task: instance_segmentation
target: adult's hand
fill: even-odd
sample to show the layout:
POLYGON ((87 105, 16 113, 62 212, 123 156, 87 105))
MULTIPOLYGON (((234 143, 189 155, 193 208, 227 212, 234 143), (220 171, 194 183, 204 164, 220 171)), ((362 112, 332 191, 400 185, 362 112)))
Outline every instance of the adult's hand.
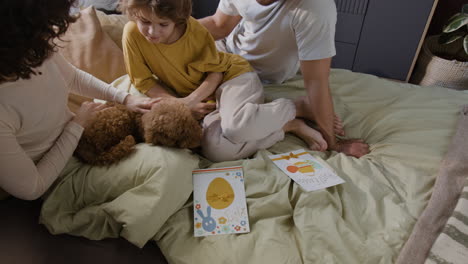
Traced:
POLYGON ((84 102, 80 107, 72 121, 76 122, 77 123, 84 128, 87 126, 88 122, 93 115, 97 112, 104 109, 109 106, 101 103, 89 102, 84 102))
POLYGON ((127 95, 124 101, 124 105, 130 110, 136 112, 144 113, 148 112, 153 104, 158 102, 162 99, 160 98, 149 98, 131 95, 127 95))
POLYGON ((369 145, 366 143, 361 139, 348 139, 346 140, 340 140, 337 142, 334 150, 341 152, 349 156, 353 156, 354 157, 359 158, 369 153, 369 145))

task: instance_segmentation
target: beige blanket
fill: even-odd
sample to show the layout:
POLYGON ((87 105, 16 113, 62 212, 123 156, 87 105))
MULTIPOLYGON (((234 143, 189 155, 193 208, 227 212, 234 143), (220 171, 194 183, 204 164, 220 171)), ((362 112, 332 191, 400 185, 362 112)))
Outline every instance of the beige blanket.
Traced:
MULTIPOLYGON (((290 137, 268 150, 259 152, 254 159, 213 165, 217 167, 239 165, 244 167, 247 200, 251 230, 249 234, 217 236, 198 238, 193 237, 193 210, 190 203, 170 218, 154 238, 170 263, 376 263, 395 263, 402 247, 410 235, 414 224, 425 208, 431 195, 441 161, 456 130, 460 107, 467 102, 467 95, 460 92, 434 87, 422 87, 383 80, 372 76, 334 69, 331 76, 331 86, 337 112, 344 120, 348 137, 363 137, 371 146, 371 153, 360 159, 351 158, 337 153, 311 153, 325 159, 347 183, 338 186, 310 193, 305 192, 293 183, 268 160, 267 154, 280 153, 304 147, 296 138, 290 137)), ((304 93, 300 79, 281 86, 266 88, 270 97, 292 97, 304 93)))
MULTIPOLYGON (((72 161, 64 172, 61 180, 45 201, 40 220, 54 233, 70 233, 94 239, 122 236, 140 247, 151 239, 155 240, 170 263, 394 263, 400 251, 431 196, 440 164, 456 131, 460 107, 468 101, 468 94, 437 87, 422 87, 385 80, 373 76, 342 70, 333 70, 331 76, 331 88, 335 101, 336 112, 343 118, 348 138, 361 137, 371 145, 371 153, 358 160, 335 152, 310 153, 323 159, 347 182, 321 191, 306 192, 297 186, 270 161, 266 156, 307 147, 302 141, 290 135, 269 149, 260 151, 250 159, 212 164, 208 162, 198 163, 198 157, 191 154, 142 145, 141 150, 153 152, 150 159, 141 151, 117 167, 106 170, 87 167, 72 161), (251 233, 237 235, 225 235, 197 238, 193 237, 193 211, 191 198, 182 206, 191 192, 191 169, 202 166, 221 167, 243 165, 251 233), (153 166, 164 169, 154 171, 153 166)), ((279 86, 266 87, 267 98, 292 97, 305 94, 301 78, 279 86)), ((128 78, 124 77, 115 82, 120 89, 130 89, 128 78)))

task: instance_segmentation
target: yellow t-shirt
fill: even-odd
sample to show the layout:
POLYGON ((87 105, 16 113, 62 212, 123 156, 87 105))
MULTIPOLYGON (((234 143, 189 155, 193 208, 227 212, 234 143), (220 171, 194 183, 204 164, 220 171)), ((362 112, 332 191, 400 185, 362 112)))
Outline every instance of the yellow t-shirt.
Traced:
POLYGON ((180 39, 171 44, 155 44, 148 41, 139 31, 135 22, 128 22, 124 28, 123 39, 123 46, 126 68, 132 82, 140 92, 145 93, 149 90, 156 84, 157 80, 154 76, 167 86, 172 89, 180 96, 187 96, 196 89, 204 80, 208 72, 220 72, 224 73, 223 83, 224 82, 242 74, 253 70, 249 63, 241 56, 217 51, 214 40, 209 32, 195 19, 191 17, 188 21, 186 30, 180 39))

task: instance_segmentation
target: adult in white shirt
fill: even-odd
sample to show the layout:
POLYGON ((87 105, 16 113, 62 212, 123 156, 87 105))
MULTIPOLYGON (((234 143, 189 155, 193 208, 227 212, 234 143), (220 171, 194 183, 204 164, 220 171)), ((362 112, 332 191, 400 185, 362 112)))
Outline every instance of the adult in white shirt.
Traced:
POLYGON ((223 51, 241 55, 249 61, 264 83, 281 83, 295 75, 300 68, 308 96, 298 99, 303 101, 309 109, 309 119, 316 122, 327 144, 328 149, 334 150, 357 157, 361 157, 369 152, 369 146, 360 139, 345 140, 337 141, 334 133, 344 136, 344 132, 341 121, 334 113, 333 104, 329 87, 329 78, 331 59, 335 54, 334 38, 337 13, 335 4, 333 0, 220 0, 218 8, 214 15, 199 20, 206 27, 218 42, 218 48, 223 51))
POLYGON ((67 103, 69 92, 96 98, 125 104, 130 110, 143 112, 148 111, 157 100, 132 96, 113 87, 76 68, 63 59, 55 50, 56 46, 53 40, 63 34, 74 19, 68 14, 74 0, 49 0, 48 5, 44 5, 43 1, 7 0, 0 2, 0 36, 0 114, 0 188, 12 195, 22 199, 31 200, 39 198, 55 181, 74 151, 90 117, 97 111, 106 107, 102 104, 89 102, 83 104, 75 116, 68 108, 67 103))

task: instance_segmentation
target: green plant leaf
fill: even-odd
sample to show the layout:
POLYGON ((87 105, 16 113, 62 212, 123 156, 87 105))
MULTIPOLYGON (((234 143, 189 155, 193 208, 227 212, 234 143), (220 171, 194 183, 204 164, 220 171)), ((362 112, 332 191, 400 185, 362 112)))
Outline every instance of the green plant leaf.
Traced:
POLYGON ((466 33, 462 30, 456 30, 456 31, 448 33, 444 33, 439 36, 438 41, 439 44, 448 44, 453 42, 459 39, 460 38, 464 37, 466 33))
POLYGON ((446 24, 443 29, 443 32, 446 33, 452 32, 468 24, 468 14, 457 13, 457 14, 451 17, 446 24))
POLYGON ((466 36, 465 37, 463 42, 463 46, 466 54, 468 55, 468 35, 466 36))

